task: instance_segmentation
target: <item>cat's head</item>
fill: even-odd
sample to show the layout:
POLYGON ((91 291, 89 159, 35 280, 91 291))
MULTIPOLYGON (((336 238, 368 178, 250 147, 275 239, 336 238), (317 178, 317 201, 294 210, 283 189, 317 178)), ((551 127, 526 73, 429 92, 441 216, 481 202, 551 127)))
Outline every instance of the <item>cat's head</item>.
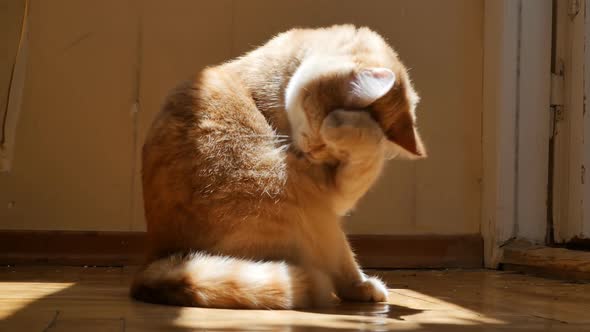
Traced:
POLYGON ((307 58, 297 70, 288 84, 285 101, 294 144, 303 152, 311 156, 321 154, 325 145, 319 132, 324 118, 332 111, 338 109, 367 110, 380 125, 387 139, 386 158, 399 157, 409 159, 424 158, 426 153, 416 127, 415 111, 419 98, 410 81, 406 70, 392 51, 386 61, 374 60, 364 61, 344 56, 320 56, 307 58))

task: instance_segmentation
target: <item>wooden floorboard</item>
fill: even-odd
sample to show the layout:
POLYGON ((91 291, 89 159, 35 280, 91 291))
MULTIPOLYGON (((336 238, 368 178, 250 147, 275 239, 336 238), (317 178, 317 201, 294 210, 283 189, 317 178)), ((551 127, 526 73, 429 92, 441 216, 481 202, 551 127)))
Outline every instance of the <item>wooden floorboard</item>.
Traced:
POLYGON ((171 307, 135 302, 128 297, 128 284, 135 268, 89 268, 54 266, 0 267, 0 331, 184 331, 416 331, 420 332, 507 331, 560 331, 579 332, 590 331, 590 317, 587 313, 590 306, 590 284, 578 284, 497 271, 471 270, 371 271, 388 283, 390 300, 386 303, 371 304, 345 303, 329 309, 288 311, 234 310, 171 307))

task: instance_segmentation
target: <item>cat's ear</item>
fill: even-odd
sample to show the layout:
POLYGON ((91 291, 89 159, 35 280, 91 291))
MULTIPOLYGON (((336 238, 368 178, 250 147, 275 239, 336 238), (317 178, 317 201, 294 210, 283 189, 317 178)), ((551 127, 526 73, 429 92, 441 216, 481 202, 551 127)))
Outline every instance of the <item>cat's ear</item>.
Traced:
POLYGON ((414 122, 410 113, 408 112, 403 112, 398 115, 390 128, 385 133, 388 139, 386 150, 386 158, 391 159, 398 157, 405 159, 419 159, 427 157, 426 151, 419 134, 413 123, 414 122))
POLYGON ((419 136, 417 136, 419 141, 419 148, 414 152, 407 150, 399 145, 395 142, 388 140, 385 143, 384 156, 386 160, 397 159, 402 159, 411 160, 422 159, 427 157, 426 152, 420 140, 419 136))
POLYGON ((352 78, 349 83, 350 103, 358 107, 365 107, 371 104, 388 93, 395 83, 396 77, 392 71, 386 68, 367 68, 359 71, 353 74, 352 78))

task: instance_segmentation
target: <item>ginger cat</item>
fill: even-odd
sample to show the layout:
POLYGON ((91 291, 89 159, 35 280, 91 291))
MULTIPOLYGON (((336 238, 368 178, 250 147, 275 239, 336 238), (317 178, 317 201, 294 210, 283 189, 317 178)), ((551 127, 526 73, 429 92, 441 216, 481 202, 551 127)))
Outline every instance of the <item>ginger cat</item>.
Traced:
POLYGON ((149 246, 149 263, 138 272, 131 288, 132 297, 143 301, 187 306, 284 309, 328 305, 338 300, 369 301, 387 301, 387 288, 379 279, 364 276, 341 228, 341 217, 354 207, 379 176, 385 160, 398 155, 407 158, 425 157, 425 151, 415 128, 415 109, 418 99, 404 67, 395 53, 378 34, 368 29, 346 25, 320 29, 295 29, 281 34, 259 48, 233 61, 207 69, 172 92, 153 124, 143 148, 143 187, 149 246))

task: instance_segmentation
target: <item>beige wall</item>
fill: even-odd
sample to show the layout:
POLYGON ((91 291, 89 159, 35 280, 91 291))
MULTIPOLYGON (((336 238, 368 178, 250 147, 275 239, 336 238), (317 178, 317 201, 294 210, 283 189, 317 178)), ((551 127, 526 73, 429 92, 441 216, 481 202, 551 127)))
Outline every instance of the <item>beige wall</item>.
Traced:
MULTIPOLYGON (((363 201, 346 227, 353 233, 413 234, 479 233, 481 154, 482 64, 483 0, 403 0, 339 0, 159 1, 90 1, 68 0, 54 1, 32 0, 29 12, 29 53, 23 103, 16 132, 15 153, 11 172, 0 173, 0 229, 127 230, 144 230, 139 180, 139 152, 144 135, 166 92, 178 82, 204 66, 218 63, 247 51, 276 33, 294 26, 318 26, 336 23, 353 23, 372 27, 389 39, 411 70, 411 75, 423 100, 419 107, 419 124, 430 155, 428 160, 417 162, 395 162, 389 165, 381 181, 363 201)), ((0 83, 5 81, 7 59, 2 58, 0 83)), ((14 49, 13 40, 1 34, 3 43, 14 49)), ((20 24, 20 20, 12 20, 1 25, 20 24)), ((15 5, 14 15, 22 13, 15 5)))

